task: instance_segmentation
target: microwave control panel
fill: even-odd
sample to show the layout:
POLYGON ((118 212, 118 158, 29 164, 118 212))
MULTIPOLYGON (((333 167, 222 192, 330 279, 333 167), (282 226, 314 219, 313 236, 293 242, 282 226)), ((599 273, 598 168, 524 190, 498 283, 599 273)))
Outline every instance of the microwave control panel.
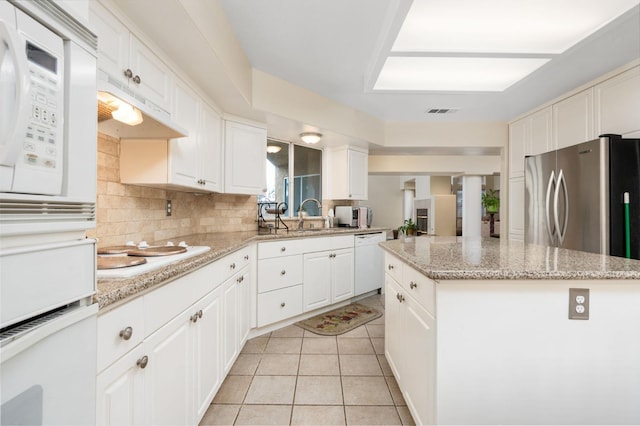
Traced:
POLYGON ((43 169, 57 169, 62 167, 62 153, 63 127, 61 121, 63 104, 62 93, 63 80, 60 71, 60 59, 31 43, 27 40, 26 49, 29 69, 30 87, 30 117, 27 127, 23 147, 22 161, 28 166, 43 169))

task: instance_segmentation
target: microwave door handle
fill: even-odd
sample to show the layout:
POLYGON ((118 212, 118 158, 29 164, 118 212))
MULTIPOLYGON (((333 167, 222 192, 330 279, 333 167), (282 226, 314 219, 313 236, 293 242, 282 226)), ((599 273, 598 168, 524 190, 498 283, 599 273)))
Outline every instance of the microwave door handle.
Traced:
POLYGON ((555 193, 555 171, 551 171, 547 187, 546 196, 546 201, 544 206, 545 210, 546 228, 549 237, 552 244, 553 244, 555 240, 554 235, 556 232, 556 227, 551 225, 551 220, 549 211, 551 198, 551 194, 552 188, 555 193))
POLYGON ((15 92, 6 89, 2 95, 6 99, 0 99, 0 103, 12 113, 6 115, 0 128, 0 165, 14 166, 23 144, 18 142, 19 134, 26 131, 27 124, 31 111, 29 104, 30 82, 29 71, 26 57, 24 57, 21 39, 16 30, 8 26, 6 22, 0 20, 0 66, 4 65, 6 61, 11 60, 13 65, 13 70, 15 78, 15 92))

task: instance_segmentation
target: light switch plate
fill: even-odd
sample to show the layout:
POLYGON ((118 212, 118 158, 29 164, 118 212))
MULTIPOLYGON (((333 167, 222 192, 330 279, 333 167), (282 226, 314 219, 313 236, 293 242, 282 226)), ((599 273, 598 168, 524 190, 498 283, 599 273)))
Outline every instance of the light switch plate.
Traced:
POLYGON ((571 288, 569 290, 569 312, 568 319, 589 320, 589 289, 571 288))

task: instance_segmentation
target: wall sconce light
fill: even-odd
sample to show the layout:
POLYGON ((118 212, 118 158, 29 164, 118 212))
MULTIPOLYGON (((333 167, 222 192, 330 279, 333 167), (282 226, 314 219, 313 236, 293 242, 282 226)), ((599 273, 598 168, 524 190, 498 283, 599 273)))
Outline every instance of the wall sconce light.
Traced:
POLYGON ((267 145, 266 149, 267 153, 274 154, 280 152, 282 148, 280 146, 272 145, 267 145))
POLYGON ((322 134, 315 132, 304 132, 299 135, 302 141, 308 144, 315 144, 319 142, 321 140, 322 134))

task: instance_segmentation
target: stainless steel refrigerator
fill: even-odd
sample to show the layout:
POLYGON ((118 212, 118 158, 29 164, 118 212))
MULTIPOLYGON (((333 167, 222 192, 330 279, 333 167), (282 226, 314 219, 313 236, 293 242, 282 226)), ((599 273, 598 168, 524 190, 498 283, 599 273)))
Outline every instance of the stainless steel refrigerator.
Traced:
POLYGON ((603 135, 598 139, 539 155, 525 157, 525 242, 604 254, 640 259, 640 139, 624 139, 617 135, 603 135), (628 210, 625 206, 624 193, 628 193, 628 210))

